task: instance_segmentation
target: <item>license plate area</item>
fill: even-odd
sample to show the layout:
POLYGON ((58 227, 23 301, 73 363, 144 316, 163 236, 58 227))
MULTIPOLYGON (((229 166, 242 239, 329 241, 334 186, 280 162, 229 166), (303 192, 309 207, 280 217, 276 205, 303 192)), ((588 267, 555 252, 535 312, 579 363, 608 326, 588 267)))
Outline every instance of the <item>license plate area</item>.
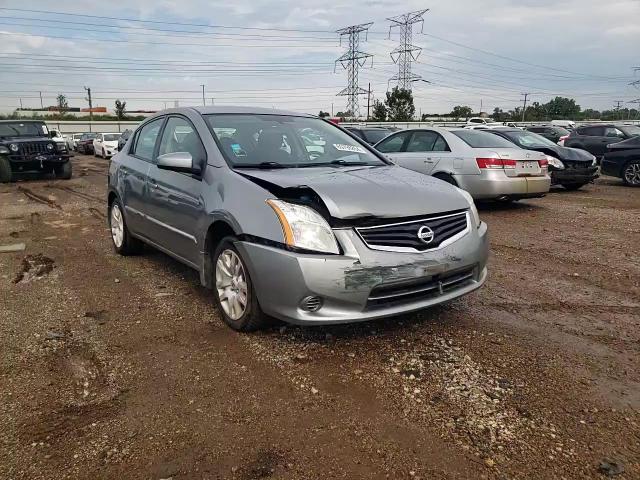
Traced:
POLYGON ((520 176, 538 176, 542 174, 542 171, 539 165, 538 161, 532 160, 533 161, 526 160, 528 161, 516 161, 516 174, 520 176))

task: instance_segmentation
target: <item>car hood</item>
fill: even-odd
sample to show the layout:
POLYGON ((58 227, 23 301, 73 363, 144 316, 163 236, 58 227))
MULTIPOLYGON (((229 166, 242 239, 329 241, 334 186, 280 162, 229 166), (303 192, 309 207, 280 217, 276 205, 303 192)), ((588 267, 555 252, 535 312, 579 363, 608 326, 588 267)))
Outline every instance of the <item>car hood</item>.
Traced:
POLYGON ((342 219, 348 219, 373 216, 383 218, 394 218, 425 215, 469 208, 469 204, 457 188, 443 181, 396 166, 389 165, 377 167, 338 167, 298 168, 266 170, 239 169, 235 171, 248 178, 275 185, 282 188, 308 187, 321 197, 332 217, 342 219))
POLYGON ((556 158, 562 160, 593 162, 593 155, 582 149, 566 147, 559 146, 551 146, 545 147, 549 150, 554 152, 556 157, 556 158))
POLYGON ((55 142, 55 139, 50 138, 46 137, 0 137, 0 142, 11 143, 37 142, 55 142))

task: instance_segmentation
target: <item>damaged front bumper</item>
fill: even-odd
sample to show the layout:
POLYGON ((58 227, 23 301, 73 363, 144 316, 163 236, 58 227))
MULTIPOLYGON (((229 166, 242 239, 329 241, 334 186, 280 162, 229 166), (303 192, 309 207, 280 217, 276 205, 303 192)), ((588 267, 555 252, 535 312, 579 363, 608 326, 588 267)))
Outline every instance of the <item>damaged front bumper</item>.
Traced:
POLYGON ((338 229, 334 231, 344 253, 340 255, 301 254, 262 244, 240 241, 236 245, 245 258, 259 303, 265 313, 290 323, 299 324, 334 324, 369 320, 412 312, 451 300, 474 291, 483 284, 487 276, 488 241, 486 224, 482 223, 478 229, 474 228, 457 241, 440 249, 418 253, 392 252, 373 250, 367 247, 353 229, 338 229), (321 306, 316 312, 306 309, 305 299, 316 298, 321 306))
POLYGON ((566 168, 563 170, 551 170, 550 174, 553 185, 572 184, 584 184, 592 182, 599 177, 597 165, 584 168, 566 168))

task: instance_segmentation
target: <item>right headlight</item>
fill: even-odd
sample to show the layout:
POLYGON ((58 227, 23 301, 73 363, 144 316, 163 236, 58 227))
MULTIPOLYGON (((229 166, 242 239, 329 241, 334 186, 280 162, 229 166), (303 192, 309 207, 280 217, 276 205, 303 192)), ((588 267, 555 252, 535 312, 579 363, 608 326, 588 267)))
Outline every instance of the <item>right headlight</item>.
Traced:
POLYGON ((465 198, 469 204, 469 210, 477 228, 479 228, 481 223, 477 209, 474 201, 472 196, 466 191, 462 189, 458 188, 458 190, 465 198))
POLYGON ((548 164, 559 170, 563 170, 565 167, 561 160, 549 155, 545 155, 548 162, 548 164))
POLYGON ((339 254, 339 248, 335 237, 331 228, 324 218, 316 211, 309 207, 269 198, 266 202, 275 212, 282 226, 285 241, 286 245, 326 253, 339 254))
POLYGON ((0 145, 0 154, 9 154, 10 152, 8 148, 4 146, 0 145))

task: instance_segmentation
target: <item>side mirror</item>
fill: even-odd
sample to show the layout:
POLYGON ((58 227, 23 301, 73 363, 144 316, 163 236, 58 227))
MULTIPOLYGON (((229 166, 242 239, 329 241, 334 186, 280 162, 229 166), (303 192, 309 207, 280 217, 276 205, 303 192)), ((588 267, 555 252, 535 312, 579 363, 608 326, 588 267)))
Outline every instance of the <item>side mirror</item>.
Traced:
POLYGON ((192 155, 188 152, 175 152, 173 153, 169 153, 162 155, 157 158, 157 164, 158 168, 163 169, 186 173, 199 174, 201 173, 202 169, 201 165, 194 162, 192 155))

